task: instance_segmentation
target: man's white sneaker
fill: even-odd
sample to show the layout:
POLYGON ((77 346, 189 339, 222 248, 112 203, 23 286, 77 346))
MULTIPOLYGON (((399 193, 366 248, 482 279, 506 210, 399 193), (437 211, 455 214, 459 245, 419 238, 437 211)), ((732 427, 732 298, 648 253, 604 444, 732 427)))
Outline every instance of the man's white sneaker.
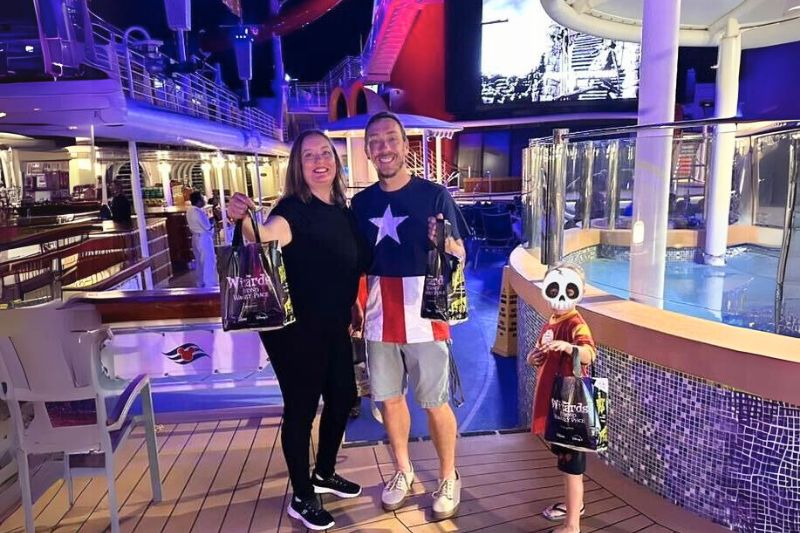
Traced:
POLYGON ((385 486, 381 495, 382 507, 387 511, 393 511, 401 507, 407 498, 414 480, 414 475, 413 471, 408 473, 398 470, 393 477, 385 486))
POLYGON ((456 514, 460 503, 461 489, 461 479, 456 471, 455 479, 447 479, 440 481, 439 487, 433 494, 433 520, 436 521, 447 519, 456 514))

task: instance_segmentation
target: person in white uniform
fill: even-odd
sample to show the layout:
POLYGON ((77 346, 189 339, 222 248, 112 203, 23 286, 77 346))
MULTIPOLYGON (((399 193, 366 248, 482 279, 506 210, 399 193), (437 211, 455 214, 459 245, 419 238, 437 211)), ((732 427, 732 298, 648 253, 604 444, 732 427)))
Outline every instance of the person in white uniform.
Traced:
POLYGON ((187 223, 192 235, 192 248, 196 263, 196 283, 198 287, 215 287, 219 285, 216 269, 216 261, 213 234, 213 226, 204 208, 205 200, 200 192, 195 191, 190 194, 190 205, 187 210, 186 215, 187 223))

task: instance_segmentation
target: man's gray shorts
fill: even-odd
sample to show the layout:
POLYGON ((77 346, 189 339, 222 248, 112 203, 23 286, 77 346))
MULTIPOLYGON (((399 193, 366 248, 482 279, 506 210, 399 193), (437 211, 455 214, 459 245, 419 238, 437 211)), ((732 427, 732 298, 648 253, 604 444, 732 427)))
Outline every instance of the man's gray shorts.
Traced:
POLYGON ((449 350, 446 342, 438 341, 404 344, 367 341, 368 364, 372 397, 376 402, 404 395, 408 382, 412 384, 415 399, 422 408, 435 408, 447 403, 449 398, 449 350))

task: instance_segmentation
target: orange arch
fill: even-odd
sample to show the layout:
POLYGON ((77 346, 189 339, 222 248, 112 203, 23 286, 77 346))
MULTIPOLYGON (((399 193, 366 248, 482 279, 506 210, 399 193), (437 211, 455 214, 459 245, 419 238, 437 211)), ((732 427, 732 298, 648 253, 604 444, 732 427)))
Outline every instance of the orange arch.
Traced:
POLYGON ((329 122, 332 122, 349 117, 349 112, 347 100, 344 90, 340 87, 336 87, 331 93, 329 100, 328 111, 329 109, 328 116, 329 122))
POLYGON ((385 101, 376 93, 372 90, 365 87, 363 82, 359 80, 354 83, 349 89, 348 108, 349 117, 364 114, 372 114, 379 111, 388 109, 385 101))

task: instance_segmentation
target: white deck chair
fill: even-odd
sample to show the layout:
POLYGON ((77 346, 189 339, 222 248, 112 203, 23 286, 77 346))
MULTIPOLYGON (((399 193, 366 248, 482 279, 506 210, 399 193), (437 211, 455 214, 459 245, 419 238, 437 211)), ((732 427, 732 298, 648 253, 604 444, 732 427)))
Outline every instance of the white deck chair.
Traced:
POLYGON ((138 421, 144 424, 153 500, 161 502, 161 486, 151 393, 148 377, 143 374, 128 383, 124 389, 114 387, 103 371, 101 348, 112 335, 109 329, 92 329, 100 324, 93 308, 58 309, 61 301, 41 306, 0 311, 0 377, 3 399, 7 402, 13 420, 17 465, 27 533, 35 532, 28 455, 63 452, 64 456, 64 475, 70 506, 74 503, 72 480, 73 475, 106 475, 112 532, 119 532, 119 519, 115 488, 114 453, 138 421), (71 409, 56 409, 65 405, 51 402, 74 402, 89 399, 89 409, 80 411, 78 417, 71 409), (22 414, 20 402, 33 403, 34 419, 26 427, 22 414), (127 415, 137 397, 142 399, 142 416, 134 418, 127 415), (107 401, 114 407, 107 409, 107 401))

